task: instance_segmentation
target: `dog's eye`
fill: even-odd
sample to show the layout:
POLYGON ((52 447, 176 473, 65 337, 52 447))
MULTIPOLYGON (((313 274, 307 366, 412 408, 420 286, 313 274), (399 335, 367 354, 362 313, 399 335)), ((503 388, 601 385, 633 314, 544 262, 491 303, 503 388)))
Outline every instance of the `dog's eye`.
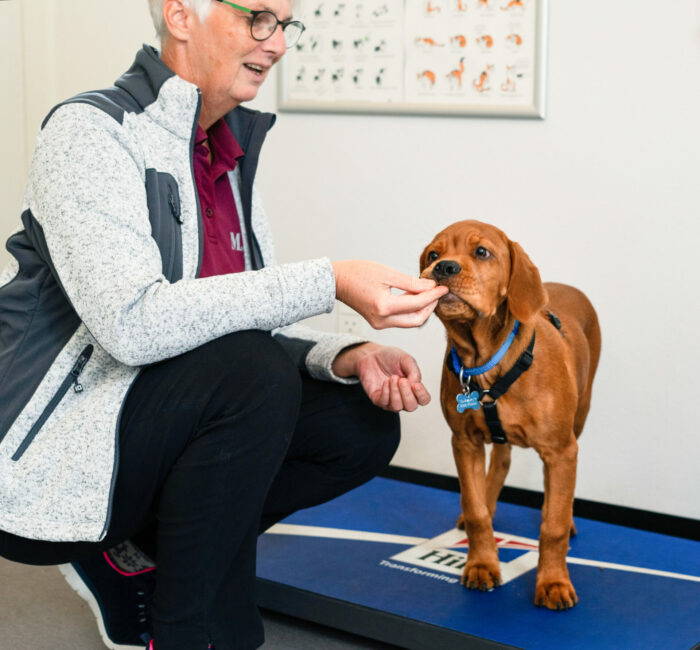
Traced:
POLYGON ((432 262, 436 260, 439 256, 437 252, 435 251, 430 251, 427 256, 429 261, 432 262))
POLYGON ((487 259, 491 257, 491 252, 483 246, 478 246, 475 252, 475 253, 478 258, 483 259, 487 259))

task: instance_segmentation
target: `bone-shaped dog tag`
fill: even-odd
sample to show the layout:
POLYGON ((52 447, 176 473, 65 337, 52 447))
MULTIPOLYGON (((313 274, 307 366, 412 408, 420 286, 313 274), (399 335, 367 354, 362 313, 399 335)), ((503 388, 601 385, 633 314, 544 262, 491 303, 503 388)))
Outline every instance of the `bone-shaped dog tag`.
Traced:
POLYGON ((479 391, 474 390, 467 394, 461 393, 456 396, 457 402, 457 409, 458 413, 462 413, 468 409, 479 410, 479 391))

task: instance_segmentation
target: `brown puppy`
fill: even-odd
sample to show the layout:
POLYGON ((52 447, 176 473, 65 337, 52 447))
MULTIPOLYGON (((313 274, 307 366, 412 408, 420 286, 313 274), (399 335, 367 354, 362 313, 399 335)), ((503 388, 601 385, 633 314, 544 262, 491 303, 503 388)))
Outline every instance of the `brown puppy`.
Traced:
POLYGON ((545 495, 542 518, 535 604, 553 609, 565 609, 575 606, 577 597, 565 564, 570 532, 575 534, 572 514, 579 438, 589 409, 592 385, 600 353, 600 331, 595 311, 586 297, 578 289, 560 284, 541 282, 539 272, 519 245, 509 240, 501 230, 477 221, 461 221, 440 232, 425 249, 420 259, 421 275, 448 286, 451 292, 442 297, 435 311, 447 330, 448 345, 441 386, 442 411, 453 432, 452 444, 460 482, 462 512, 457 526, 466 526, 469 543, 468 557, 461 581, 469 588, 487 590, 500 585, 501 575, 492 525, 497 500, 509 468, 511 444, 535 449, 543 461, 545 495), (498 440, 503 432, 506 441, 493 445, 488 475, 485 466, 485 443, 498 440), (497 355, 515 328, 516 320, 520 323, 511 344, 499 361, 497 355), (498 362, 490 369, 478 372, 493 359, 498 362), (468 381, 467 372, 477 371, 468 381), (513 374, 501 380, 514 367, 513 374))

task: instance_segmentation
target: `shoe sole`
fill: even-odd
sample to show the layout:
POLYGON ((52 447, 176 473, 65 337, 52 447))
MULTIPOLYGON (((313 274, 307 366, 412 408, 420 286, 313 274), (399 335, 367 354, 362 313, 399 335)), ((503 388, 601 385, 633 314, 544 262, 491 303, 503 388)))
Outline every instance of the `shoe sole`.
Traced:
POLYGON ((64 577, 68 584, 81 598, 87 602, 96 620, 100 635, 105 646, 111 650, 144 650, 144 645, 135 646, 131 645, 115 644, 109 637, 106 632, 104 625, 102 613, 98 602, 88 587, 71 564, 64 564, 57 567, 64 577))

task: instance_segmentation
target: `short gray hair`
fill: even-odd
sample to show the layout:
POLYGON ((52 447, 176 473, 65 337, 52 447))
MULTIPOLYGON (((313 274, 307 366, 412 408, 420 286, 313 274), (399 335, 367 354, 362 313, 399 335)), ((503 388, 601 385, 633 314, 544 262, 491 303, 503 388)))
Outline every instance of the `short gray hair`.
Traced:
MULTIPOLYGON (((167 32, 162 11, 163 0, 148 0, 149 7, 156 32, 161 41, 167 36, 167 32)), ((188 5, 194 9, 199 17, 200 21, 204 21, 209 14, 214 0, 183 0, 184 4, 188 5)))

